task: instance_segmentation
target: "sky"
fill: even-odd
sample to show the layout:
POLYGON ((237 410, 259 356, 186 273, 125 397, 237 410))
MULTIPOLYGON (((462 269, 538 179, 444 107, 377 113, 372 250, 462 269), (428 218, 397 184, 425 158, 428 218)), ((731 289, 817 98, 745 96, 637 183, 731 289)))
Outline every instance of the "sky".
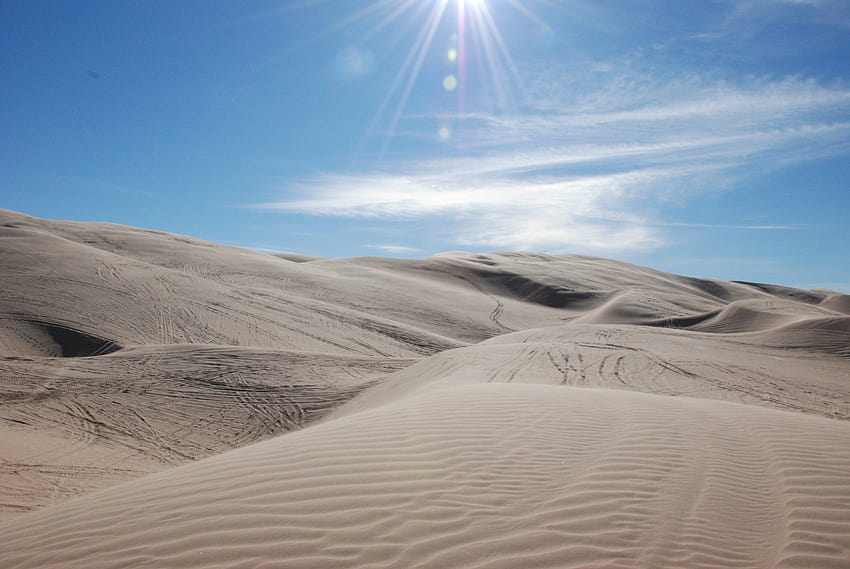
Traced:
POLYGON ((837 0, 148 0, 144 2, 0 0, 0 207, 43 218, 111 222, 183 234, 267 252, 293 252, 330 257, 367 255, 421 258, 440 252, 520 250, 604 256, 685 275, 850 291, 850 2, 837 0))

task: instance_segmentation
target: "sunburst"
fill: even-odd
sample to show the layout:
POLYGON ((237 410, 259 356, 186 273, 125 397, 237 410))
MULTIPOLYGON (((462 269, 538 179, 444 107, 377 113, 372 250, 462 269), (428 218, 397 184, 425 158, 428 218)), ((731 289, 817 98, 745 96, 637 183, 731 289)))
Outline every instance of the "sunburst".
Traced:
MULTIPOLYGON (((522 78, 491 8, 491 4, 500 3, 499 8, 509 7, 530 21, 545 27, 545 23, 527 4, 531 2, 554 7, 548 0, 375 0, 309 38, 310 42, 365 24, 365 29, 355 41, 356 45, 367 45, 380 32, 397 27, 412 30, 401 64, 395 73, 365 132, 364 139, 372 138, 379 130, 383 135, 380 154, 384 154, 395 137, 413 91, 421 79, 423 68, 430 58, 440 57, 447 63, 446 72, 441 78, 441 88, 453 95, 456 105, 450 114, 460 117, 475 110, 471 105, 470 87, 474 83, 487 97, 489 104, 503 110, 510 108, 522 92, 522 78), (450 34, 447 49, 436 48, 438 32, 450 34)), ((450 140, 454 129, 444 122, 435 130, 440 139, 450 140)), ((302 9, 336 0, 308 0, 294 6, 302 9)))

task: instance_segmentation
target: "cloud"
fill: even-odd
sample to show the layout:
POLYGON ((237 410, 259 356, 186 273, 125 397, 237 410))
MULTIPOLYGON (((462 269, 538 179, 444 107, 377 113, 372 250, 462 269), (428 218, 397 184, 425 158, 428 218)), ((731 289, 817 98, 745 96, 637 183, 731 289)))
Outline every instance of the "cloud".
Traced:
POLYGON ((498 171, 472 180, 460 168, 441 173, 429 169, 403 175, 344 176, 331 175, 318 178, 298 188, 301 199, 259 204, 262 209, 293 213, 346 217, 416 218, 432 216, 453 219, 456 229, 452 239, 462 246, 482 246, 523 250, 579 247, 599 251, 612 251, 625 249, 644 250, 660 245, 659 239, 643 217, 631 211, 615 209, 612 204, 628 199, 626 194, 673 173, 650 170, 570 178, 550 178, 529 180, 507 179, 498 171))
POLYGON ((733 225, 717 224, 695 223, 670 222, 661 224, 670 227, 682 227, 708 229, 737 229, 744 230, 793 231, 802 229, 802 227, 794 225, 733 225))
MULTIPOLYGON (((397 164, 380 171, 326 174, 288 184, 282 199, 252 206, 261 209, 293 214, 390 219, 440 219, 448 240, 462 246, 525 250, 598 252, 609 254, 653 250, 665 244, 668 228, 682 225, 659 220, 659 211, 671 202, 685 202, 707 192, 720 192, 773 169, 810 160, 850 152, 850 90, 795 77, 780 80, 752 79, 738 85, 704 79, 696 75, 667 81, 621 73, 592 93, 573 93, 569 84, 546 85, 523 111, 504 116, 481 114, 453 117, 466 128, 461 157, 441 157, 397 164)), ((796 228, 781 224, 745 225, 731 220, 727 226, 691 223, 690 227, 777 230, 796 228)))
POLYGON ((263 245, 245 244, 239 243, 235 243, 231 246, 248 249, 262 253, 273 254, 295 254, 295 252, 270 246, 263 245))
POLYGON ((820 289, 838 292, 844 294, 850 294, 850 282, 829 282, 825 283, 812 283, 797 285, 797 288, 808 289, 820 289))
POLYGON ((762 30, 775 28, 776 24, 786 18, 793 18, 795 24, 804 23, 813 23, 825 29, 841 30, 850 26, 850 7, 845 0, 725 0, 731 8, 728 20, 723 23, 722 35, 752 36, 762 30))
POLYGON ((385 252, 385 253, 398 255, 405 254, 411 254, 420 253, 424 250, 414 247, 399 245, 367 245, 367 247, 385 252))

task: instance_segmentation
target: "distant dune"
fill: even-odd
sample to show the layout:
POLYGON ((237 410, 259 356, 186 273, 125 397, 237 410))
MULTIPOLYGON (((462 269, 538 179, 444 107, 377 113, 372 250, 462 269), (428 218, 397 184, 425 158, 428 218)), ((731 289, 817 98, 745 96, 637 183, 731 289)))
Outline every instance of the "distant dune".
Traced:
POLYGON ((270 255, 175 235, 109 224, 47 221, 0 209, 0 520, 0 567, 352 567, 564 568, 577 567, 850 567, 850 296, 830 291, 682 277, 607 259, 506 252, 484 254, 448 253, 420 260, 374 258, 328 259, 292 254, 270 255))

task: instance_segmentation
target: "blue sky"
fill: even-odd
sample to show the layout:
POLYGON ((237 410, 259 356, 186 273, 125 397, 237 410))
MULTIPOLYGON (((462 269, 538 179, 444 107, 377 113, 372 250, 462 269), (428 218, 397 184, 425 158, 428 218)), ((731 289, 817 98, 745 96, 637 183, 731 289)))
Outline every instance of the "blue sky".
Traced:
POLYGON ((526 250, 606 256, 688 275, 850 290, 850 5, 844 0, 373 0, 150 0, 145 2, 0 0, 0 113, 0 206, 40 217, 113 222, 180 233, 229 244, 334 257, 365 255, 421 257, 448 250, 526 250))

